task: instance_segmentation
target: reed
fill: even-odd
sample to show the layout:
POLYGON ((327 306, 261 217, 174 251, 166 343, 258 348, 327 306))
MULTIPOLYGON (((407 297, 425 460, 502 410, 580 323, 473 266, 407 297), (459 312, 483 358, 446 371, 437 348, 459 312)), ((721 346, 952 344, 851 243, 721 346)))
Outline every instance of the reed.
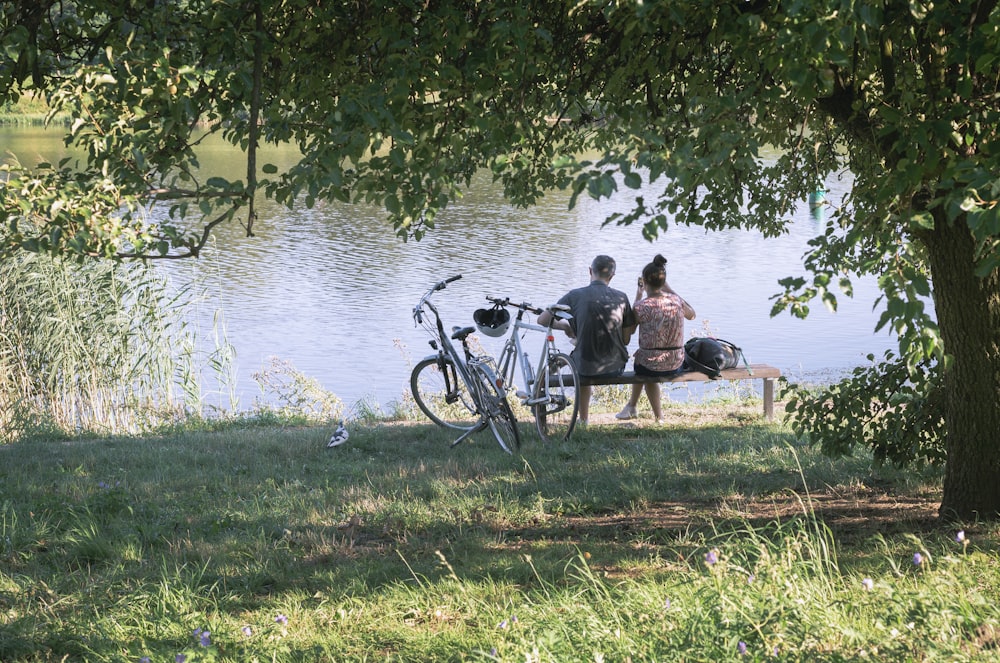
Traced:
MULTIPOLYGON (((0 126, 39 126, 45 124, 48 119, 49 108, 43 99, 31 94, 22 94, 18 101, 0 104, 0 126)), ((64 118, 53 118, 57 122, 62 122, 64 118)))
POLYGON ((188 367, 197 358, 177 356, 173 349, 190 341, 182 316, 187 289, 171 293, 164 278, 143 264, 77 263, 24 252, 0 263, 0 373, 0 433, 6 441, 46 431, 66 435, 85 433, 122 434, 147 431, 197 411, 200 405, 188 397, 195 372, 188 367))

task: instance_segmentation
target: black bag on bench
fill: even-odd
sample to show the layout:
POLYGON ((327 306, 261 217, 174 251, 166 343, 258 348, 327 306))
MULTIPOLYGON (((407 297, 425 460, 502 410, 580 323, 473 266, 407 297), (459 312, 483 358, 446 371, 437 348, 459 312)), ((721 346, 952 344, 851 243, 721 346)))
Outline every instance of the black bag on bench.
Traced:
POLYGON ((721 339, 706 337, 693 337, 684 344, 685 355, 684 370, 704 372, 711 379, 719 378, 722 370, 738 367, 741 359, 746 364, 746 360, 741 349, 732 343, 721 339))

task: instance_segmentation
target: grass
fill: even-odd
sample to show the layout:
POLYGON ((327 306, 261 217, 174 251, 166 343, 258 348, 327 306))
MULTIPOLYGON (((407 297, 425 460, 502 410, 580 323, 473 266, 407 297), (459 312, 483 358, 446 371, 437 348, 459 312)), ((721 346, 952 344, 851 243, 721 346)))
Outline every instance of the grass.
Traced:
POLYGON ((483 433, 466 445, 450 450, 451 433, 419 423, 356 419, 347 446, 325 450, 329 427, 237 425, 151 437, 77 440, 28 439, 0 448, 0 660, 13 661, 197 661, 362 661, 373 660, 568 661, 735 660, 745 648, 747 660, 992 660, 1000 643, 996 526, 966 523, 964 543, 955 540, 957 529, 932 518, 939 489, 936 477, 897 472, 873 473, 866 459, 831 460, 797 444, 785 427, 760 421, 755 404, 716 406, 669 406, 666 426, 592 425, 566 444, 543 446, 526 424, 523 454, 511 458, 483 433))
POLYGON ((17 102, 0 104, 0 126, 8 125, 23 126, 36 126, 44 124, 49 111, 47 104, 41 99, 29 94, 23 94, 17 102))

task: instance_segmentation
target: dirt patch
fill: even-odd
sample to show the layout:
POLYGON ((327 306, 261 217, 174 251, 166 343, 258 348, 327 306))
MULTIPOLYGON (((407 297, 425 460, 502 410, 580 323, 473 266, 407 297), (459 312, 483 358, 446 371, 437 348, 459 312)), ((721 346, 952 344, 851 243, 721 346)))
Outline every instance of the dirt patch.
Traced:
POLYGON ((876 490, 861 487, 849 493, 830 491, 812 493, 806 496, 790 492, 758 498, 702 501, 689 500, 654 503, 627 513, 563 517, 564 531, 577 533, 581 538, 616 539, 625 534, 641 532, 688 532, 711 528, 725 529, 727 523, 737 527, 747 524, 757 527, 811 516, 826 525, 841 543, 859 542, 875 535, 902 532, 919 533, 937 530, 943 526, 937 517, 938 499, 931 497, 897 496, 876 490))

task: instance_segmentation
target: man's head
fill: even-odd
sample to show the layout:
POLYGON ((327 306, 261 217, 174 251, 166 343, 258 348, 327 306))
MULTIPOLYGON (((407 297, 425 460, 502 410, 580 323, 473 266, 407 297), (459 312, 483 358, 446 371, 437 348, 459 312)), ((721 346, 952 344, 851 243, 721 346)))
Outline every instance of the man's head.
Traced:
POLYGON ((590 271, 592 279, 598 279, 608 283, 615 274, 616 264, 614 259, 606 255, 598 255, 593 261, 590 267, 590 271))

